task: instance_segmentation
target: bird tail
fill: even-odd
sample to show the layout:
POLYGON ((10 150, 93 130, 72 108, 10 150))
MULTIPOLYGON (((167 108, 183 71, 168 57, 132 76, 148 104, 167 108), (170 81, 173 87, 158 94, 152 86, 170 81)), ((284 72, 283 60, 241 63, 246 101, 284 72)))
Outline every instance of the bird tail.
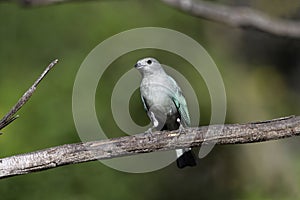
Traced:
POLYGON ((178 149, 176 150, 177 158, 177 165, 179 169, 180 167, 180 169, 185 167, 188 166, 193 167, 191 166, 196 166, 196 161, 195 156, 192 151, 191 148, 186 148, 184 149, 178 149))

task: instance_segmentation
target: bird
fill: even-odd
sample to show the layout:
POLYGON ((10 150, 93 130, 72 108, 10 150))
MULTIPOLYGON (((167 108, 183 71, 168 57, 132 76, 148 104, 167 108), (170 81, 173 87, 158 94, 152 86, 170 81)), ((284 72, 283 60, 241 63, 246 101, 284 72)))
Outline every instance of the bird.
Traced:
MULTIPOLYGON (((186 101, 181 89, 177 83, 172 77, 167 74, 159 62, 154 58, 149 57, 141 59, 136 62, 135 67, 140 73, 142 77, 140 88, 140 92, 143 105, 151 122, 152 122, 152 127, 145 132, 152 134, 152 130, 168 130, 170 131, 184 128, 185 127, 189 127, 191 125, 190 118, 186 101)), ((187 166, 196 166, 196 160, 191 148, 185 148, 183 149, 177 149, 176 152, 177 159, 176 161, 178 168, 183 168, 187 166)))

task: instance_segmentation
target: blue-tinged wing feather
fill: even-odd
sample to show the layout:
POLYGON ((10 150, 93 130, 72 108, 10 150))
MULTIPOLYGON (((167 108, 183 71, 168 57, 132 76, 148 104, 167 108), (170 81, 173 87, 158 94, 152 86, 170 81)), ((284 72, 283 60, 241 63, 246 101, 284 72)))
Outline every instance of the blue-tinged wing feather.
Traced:
POLYGON ((180 88, 176 82, 173 78, 169 76, 170 79, 176 87, 174 88, 176 88, 174 92, 171 96, 172 99, 178 111, 180 116, 181 116, 181 124, 185 127, 187 127, 191 125, 190 118, 186 101, 180 88))
POLYGON ((141 95, 141 97, 145 111, 149 112, 147 111, 149 111, 149 107, 144 97, 141 95))

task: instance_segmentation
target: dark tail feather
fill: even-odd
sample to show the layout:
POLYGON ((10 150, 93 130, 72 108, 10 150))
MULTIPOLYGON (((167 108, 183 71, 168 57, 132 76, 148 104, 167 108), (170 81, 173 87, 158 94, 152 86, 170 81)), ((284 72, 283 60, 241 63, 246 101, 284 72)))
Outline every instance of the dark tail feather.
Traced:
POLYGON ((183 168, 187 166, 194 167, 192 166, 196 166, 196 161, 195 156, 191 150, 187 151, 186 151, 178 158, 177 159, 177 164, 178 168, 182 169, 183 168))

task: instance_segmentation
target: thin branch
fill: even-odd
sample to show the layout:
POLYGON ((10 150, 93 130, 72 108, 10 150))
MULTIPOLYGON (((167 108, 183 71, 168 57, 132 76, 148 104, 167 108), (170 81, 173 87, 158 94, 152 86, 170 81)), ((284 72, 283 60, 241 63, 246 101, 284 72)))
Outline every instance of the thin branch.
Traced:
POLYGON ((205 1, 200 0, 196 1, 192 0, 161 0, 166 4, 170 6, 174 7, 188 14, 198 17, 203 18, 217 22, 223 23, 227 25, 235 27, 248 28, 253 28, 267 33, 272 34, 279 36, 295 38, 300 38, 300 23, 295 21, 273 18, 260 11, 245 7, 236 7, 221 5, 216 3, 205 1))
MULTIPOLYGON (((248 28, 252 28, 267 33, 283 37, 300 38, 300 22, 272 17, 260 11, 251 8, 245 7, 237 7, 221 5, 213 2, 200 0, 195 1, 193 0, 160 0, 168 5, 176 8, 191 15, 213 21, 222 23, 233 27, 248 28)), ((29 6, 41 6, 53 4, 73 2, 87 2, 87 0, 83 1, 84 0, 20 0, 21 4, 29 6)), ((4 2, 9 2, 12 0, 0 0, 4 2)), ((95 0, 88 0, 88 2, 93 1, 97 1, 95 0)))
POLYGON ((22 107, 30 98, 32 96, 38 85, 50 70, 57 64, 58 60, 59 59, 55 59, 55 60, 51 62, 39 77, 34 83, 23 95, 18 101, 12 108, 0 121, 0 130, 1 130, 12 122, 16 119, 18 118, 18 116, 14 116, 17 112, 18 110, 22 108, 22 107))
POLYGON ((39 6, 46 5, 55 4, 63 2, 67 2, 70 0, 21 0, 21 3, 26 6, 39 6))
POLYGON ((171 150, 186 147, 195 147, 200 146, 203 142, 208 143, 213 142, 217 144, 238 144, 258 142, 273 140, 300 135, 300 116, 291 116, 283 118, 260 122, 244 124, 225 124, 222 130, 220 125, 215 125, 184 129, 179 132, 178 130, 167 132, 154 132, 151 136, 142 134, 111 139, 84 143, 70 144, 54 147, 38 151, 0 159, 0 178, 2 178, 35 172, 66 165, 91 161, 98 159, 100 160, 133 155, 141 153, 145 153, 171 150), (207 132, 209 127, 211 131, 207 132))
MULTIPOLYGON (((66 3, 73 2, 82 2, 97 1, 95 0, 20 0, 21 4, 27 6, 42 6, 54 4, 66 3)), ((111 0, 110 0, 108 1, 113 1, 111 0)))

